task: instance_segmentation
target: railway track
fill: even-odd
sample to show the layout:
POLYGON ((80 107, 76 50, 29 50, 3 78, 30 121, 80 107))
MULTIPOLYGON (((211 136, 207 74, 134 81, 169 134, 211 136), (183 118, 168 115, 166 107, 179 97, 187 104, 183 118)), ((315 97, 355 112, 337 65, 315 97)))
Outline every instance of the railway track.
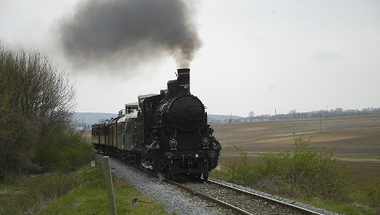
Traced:
MULTIPOLYGON (((263 195, 258 192, 254 192, 249 189, 245 190, 243 187, 209 178, 208 181, 192 180, 186 180, 180 183, 160 178, 166 183, 169 183, 183 190, 192 195, 197 196, 204 201, 207 202, 208 207, 212 207, 221 208, 221 214, 241 214, 290 214, 298 215, 303 214, 311 215, 334 214, 335 213, 321 209, 304 206, 306 207, 300 206, 301 204, 287 200, 281 200, 281 198, 269 195, 263 195)), ((127 164, 128 165, 155 177, 159 177, 158 175, 133 165, 127 164)))
MULTIPOLYGON (((323 215, 325 214, 308 209, 295 204, 284 201, 271 197, 252 192, 249 192, 233 186, 219 182, 216 180, 209 178, 208 181, 188 181, 184 183, 180 183, 166 179, 163 180, 207 201, 212 202, 211 207, 222 207, 230 211, 230 214, 257 215, 260 214, 264 214, 309 215, 323 215)), ((157 175, 145 170, 144 171, 156 177, 157 175)))
POLYGON ((201 183, 189 183, 181 184, 175 183, 176 185, 184 188, 198 196, 208 199, 216 203, 228 208, 233 211, 237 214, 244 214, 248 215, 257 214, 295 214, 322 215, 322 213, 317 212, 301 207, 297 205, 286 202, 273 198, 255 193, 250 192, 231 186, 224 184, 210 178, 207 182, 201 183))

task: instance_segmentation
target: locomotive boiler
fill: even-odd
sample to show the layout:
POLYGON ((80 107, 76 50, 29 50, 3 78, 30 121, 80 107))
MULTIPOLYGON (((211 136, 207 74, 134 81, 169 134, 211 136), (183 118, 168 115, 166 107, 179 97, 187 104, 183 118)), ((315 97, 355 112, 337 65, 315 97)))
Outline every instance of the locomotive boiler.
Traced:
POLYGON ((191 176, 205 180, 208 178, 208 172, 217 166, 221 145, 213 135, 213 130, 207 123, 207 114, 204 106, 200 99, 190 93, 190 69, 178 69, 177 79, 168 81, 166 90, 161 90, 159 94, 151 94, 138 96, 138 103, 126 104, 124 113, 120 113, 118 117, 114 119, 104 121, 93 125, 92 140, 94 146, 99 152, 114 155, 124 160, 136 163, 141 165, 145 168, 165 175, 166 178, 176 179, 179 176, 191 176))

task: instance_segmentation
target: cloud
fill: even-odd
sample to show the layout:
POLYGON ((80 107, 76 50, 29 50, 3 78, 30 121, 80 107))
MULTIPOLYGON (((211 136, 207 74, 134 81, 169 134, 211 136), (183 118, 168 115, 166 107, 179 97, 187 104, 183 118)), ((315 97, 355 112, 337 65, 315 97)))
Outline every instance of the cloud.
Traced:
POLYGON ((276 87, 276 85, 275 84, 271 84, 271 85, 267 87, 268 91, 271 91, 275 89, 276 87))
POLYGON ((308 60, 317 61, 330 61, 335 60, 341 58, 341 55, 337 52, 332 50, 328 50, 318 49, 312 53, 311 56, 307 57, 308 60))

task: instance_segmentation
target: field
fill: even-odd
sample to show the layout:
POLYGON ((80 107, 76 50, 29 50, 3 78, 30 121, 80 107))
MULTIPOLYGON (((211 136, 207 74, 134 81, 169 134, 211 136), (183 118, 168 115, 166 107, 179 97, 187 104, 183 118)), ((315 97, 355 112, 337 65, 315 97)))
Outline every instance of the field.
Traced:
POLYGON ((364 116, 302 119, 267 121, 259 121, 236 123, 210 124, 215 131, 214 134, 222 145, 222 154, 220 158, 220 163, 222 166, 233 160, 240 159, 233 145, 241 147, 244 151, 248 153, 250 161, 254 163, 259 157, 257 153, 264 152, 275 152, 294 149, 293 132, 297 135, 304 135, 304 140, 312 136, 311 142, 313 147, 322 148, 334 149, 334 156, 338 156, 340 160, 352 168, 353 178, 354 182, 358 182, 367 177, 374 171, 380 172, 380 115, 366 115, 364 116))

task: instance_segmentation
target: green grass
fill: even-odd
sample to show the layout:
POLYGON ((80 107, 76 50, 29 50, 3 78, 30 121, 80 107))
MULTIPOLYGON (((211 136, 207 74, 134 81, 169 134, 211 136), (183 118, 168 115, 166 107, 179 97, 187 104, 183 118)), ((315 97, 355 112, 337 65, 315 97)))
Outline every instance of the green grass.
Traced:
POLYGON ((323 201, 319 199, 315 198, 310 199, 306 199, 288 198, 290 199, 307 204, 312 205, 319 208, 323 208, 329 211, 331 211, 342 214, 349 215, 373 215, 377 213, 373 211, 370 211, 368 207, 358 204, 349 204, 346 202, 329 200, 325 200, 323 201))
MULTIPOLYGON (((316 207, 326 209, 326 210, 342 214, 351 215, 373 215, 380 214, 379 207, 375 205, 372 207, 365 203, 363 203, 363 191, 359 189, 350 193, 348 198, 351 201, 346 202, 342 201, 326 200, 322 200, 318 198, 314 197, 308 198, 296 198, 290 197, 286 195, 282 195, 277 193, 271 193, 280 196, 287 199, 292 199, 296 201, 315 206, 316 207)), ((209 176, 213 178, 230 182, 235 183, 232 179, 228 168, 222 168, 219 170, 215 169, 211 171, 209 176)), ((247 186, 255 189, 260 190, 258 187, 252 186, 247 186)), ((379 190, 378 186, 376 189, 373 189, 377 194, 379 190)), ((266 190, 261 190, 264 192, 269 192, 266 190)))
MULTIPOLYGON (((75 172, 67 173, 53 173, 47 174, 22 176, 18 179, 11 182, 0 182, 0 214, 40 214, 38 215, 57 214, 110 214, 107 191, 104 172, 100 166, 92 167, 88 165, 75 172)), ((113 177, 116 205, 118 214, 167 214, 162 205, 156 202, 148 196, 142 194, 124 180, 113 177), (139 201, 133 205, 132 199, 136 197, 139 201)))
MULTIPOLYGON (((39 215, 57 214, 61 215, 70 214, 95 214, 109 214, 110 212, 107 192, 104 173, 100 167, 87 167, 83 169, 88 172, 85 177, 85 184, 82 186, 74 189, 68 194, 53 202, 38 214, 39 215)), ((128 184, 125 180, 113 177, 117 214, 167 214, 162 205, 155 202, 148 196, 143 195, 133 187, 128 184), (132 199, 137 197, 139 201, 133 206, 132 199), (151 203, 144 203, 146 202, 153 202, 151 203)))
POLYGON ((68 174, 58 173, 47 173, 49 174, 31 175, 18 175, 12 176, 13 180, 8 179, 7 182, 0 182, 0 211, 4 214, 33 214, 40 210, 48 205, 50 201, 64 195, 75 187, 79 186, 81 182, 79 177, 73 173, 68 174))
POLYGON ((235 160, 229 163, 219 170, 215 169, 211 171, 210 177, 239 184, 283 197, 292 199, 332 211, 337 213, 350 214, 380 214, 380 172, 375 172, 358 186, 351 183, 348 168, 337 160, 333 155, 333 150, 322 148, 316 148, 309 145, 311 138, 304 140, 302 135, 297 137, 294 132, 295 147, 293 151, 287 151, 275 153, 260 153, 260 158, 257 163, 253 164, 248 160, 248 154, 239 147, 234 146, 239 154, 241 160, 235 160))

